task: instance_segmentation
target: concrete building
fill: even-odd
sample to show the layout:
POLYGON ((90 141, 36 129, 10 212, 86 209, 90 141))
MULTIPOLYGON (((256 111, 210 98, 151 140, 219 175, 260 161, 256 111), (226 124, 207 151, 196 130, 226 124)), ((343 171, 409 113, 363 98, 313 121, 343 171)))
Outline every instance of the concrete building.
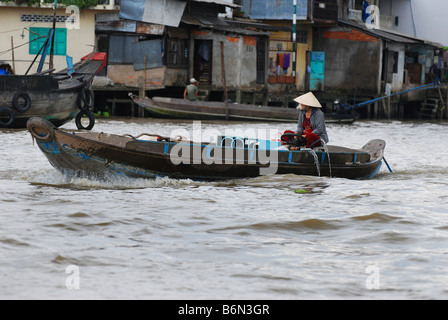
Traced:
POLYGON ((267 81, 267 61, 268 35, 266 31, 254 26, 249 26, 218 16, 226 13, 227 8, 238 10, 231 0, 196 0, 188 1, 162 0, 122 0, 119 14, 97 15, 96 31, 98 38, 98 46, 100 50, 108 53, 107 74, 102 77, 98 77, 94 83, 94 88, 99 98, 114 109, 119 103, 132 103, 126 94, 136 91, 149 96, 159 95, 182 98, 185 87, 193 76, 199 81, 200 99, 224 101, 224 92, 228 91, 229 99, 242 103, 255 103, 262 104, 266 103, 267 81))
POLYGON ((448 8, 448 2, 444 0, 380 0, 378 5, 380 10, 381 22, 381 28, 389 29, 418 38, 425 39, 434 42, 440 43, 445 46, 448 46, 448 36, 444 31, 448 25, 446 17, 444 17, 443 12, 447 12, 448 8))
MULTIPOLYGON (((258 1, 242 0, 242 7, 247 17, 261 21, 265 23, 285 27, 285 31, 277 32, 270 36, 269 91, 271 99, 280 93, 289 100, 295 92, 314 91, 328 112, 332 110, 334 100, 342 100, 349 104, 353 104, 412 89, 433 81, 434 53, 441 49, 441 45, 409 35, 403 34, 391 28, 396 19, 386 15, 388 11, 376 9, 385 7, 393 0, 297 0, 296 23, 293 28, 293 0, 258 1), (278 68, 279 54, 296 54, 296 66, 294 70, 278 68), (294 89, 286 84, 278 84, 284 75, 287 79, 293 77, 293 70, 296 78, 289 82, 295 84, 294 89), (292 42, 294 30, 297 39, 292 42), (368 13, 367 6, 373 6, 368 13)), ((409 112, 407 106, 411 104, 421 104, 427 96, 425 91, 406 94, 389 100, 381 100, 360 110, 364 117, 392 117, 403 118, 411 113, 416 114, 415 110, 409 112)))
POLYGON ((313 91, 323 91, 325 87, 325 52, 314 50, 314 33, 319 26, 334 25, 337 21, 339 13, 338 1, 334 0, 311 1, 307 0, 299 0, 295 1, 283 0, 254 1, 246 0, 240 0, 245 17, 281 28, 271 32, 269 49, 268 74, 269 98, 272 104, 294 107, 293 99, 298 92, 313 91))
MULTIPOLYGON (((351 43, 342 39, 330 41, 321 41, 320 47, 327 46, 329 50, 339 52, 343 59, 327 63, 338 70, 340 74, 335 78, 337 82, 333 88, 345 91, 347 100, 368 100, 378 96, 382 96, 415 89, 434 82, 438 79, 443 80, 447 76, 441 71, 440 76, 436 75, 437 68, 443 69, 444 61, 443 45, 430 38, 423 38, 415 36, 413 19, 410 0, 350 0, 348 10, 343 10, 337 29, 329 31, 338 31, 348 37, 348 32, 360 32, 365 36, 372 37, 372 43, 361 45, 367 38, 360 42, 360 38, 352 39, 351 43), (372 11, 366 12, 367 5, 375 6, 372 11), (351 57, 349 61, 341 63, 347 56, 351 57), (352 99, 349 98, 351 88, 353 88, 352 99), (374 83, 377 84, 375 93, 374 83)), ((429 110, 432 115, 436 114, 435 109, 444 105, 444 97, 436 90, 416 90, 390 99, 388 108, 384 100, 366 108, 367 116, 379 117, 411 118, 420 116, 429 99, 435 101, 434 107, 429 110)), ((329 73, 327 77, 328 83, 327 88, 331 87, 331 77, 329 73)), ((429 26, 433 23, 425 23, 429 26)))
MULTIPOLYGON (((0 60, 8 62, 15 70, 16 74, 23 74, 27 71, 38 52, 53 23, 54 12, 52 4, 47 1, 41 0, 39 4, 23 1, 0 1, 0 53, 0 60)), ((67 67, 66 56, 71 56, 75 63, 95 49, 96 42, 95 29, 95 15, 100 12, 112 12, 118 9, 115 0, 100 0, 96 6, 84 9, 73 7, 74 11, 64 5, 59 5, 56 14, 56 31, 53 69, 60 70, 67 67)), ((36 71, 38 63, 35 63, 29 71, 29 75, 36 71)), ((48 57, 44 69, 48 69, 49 65, 48 57)))

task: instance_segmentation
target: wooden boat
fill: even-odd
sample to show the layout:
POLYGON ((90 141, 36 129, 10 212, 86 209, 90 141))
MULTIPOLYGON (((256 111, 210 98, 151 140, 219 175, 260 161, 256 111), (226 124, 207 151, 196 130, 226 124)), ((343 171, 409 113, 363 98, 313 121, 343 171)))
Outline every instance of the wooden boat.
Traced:
POLYGON ((287 174, 338 177, 352 179, 364 179, 373 178, 380 170, 384 156, 385 140, 372 140, 359 150, 336 146, 329 146, 312 149, 302 149, 297 151, 279 150, 279 142, 275 141, 219 136, 216 143, 197 143, 183 139, 172 139, 151 134, 145 134, 137 137, 93 132, 69 132, 59 129, 46 120, 39 118, 32 118, 27 122, 27 127, 40 149, 55 168, 68 175, 102 178, 112 175, 120 175, 141 178, 152 178, 160 176, 167 176, 173 178, 187 178, 197 180, 216 180, 254 177, 271 174, 287 174))
MULTIPOLYGON (((236 104, 230 103, 226 106, 225 102, 201 101, 192 101, 181 99, 161 97, 145 98, 140 97, 133 94, 129 94, 132 100, 139 106, 143 108, 153 117, 180 119, 209 120, 229 120, 283 122, 297 122, 298 118, 298 110, 294 108, 284 108, 253 105, 236 104)), ((354 111, 346 113, 325 113, 326 123, 339 123, 350 124, 354 122, 359 118, 359 114, 354 111)))
POLYGON ((56 126, 61 126, 76 117, 76 121, 78 128, 92 129, 94 121, 93 116, 89 109, 93 103, 93 95, 89 89, 94 76, 99 72, 104 65, 106 57, 102 52, 86 56, 71 69, 66 69, 56 73, 48 74, 53 70, 32 75, 18 75, 10 74, 0 76, 0 127, 7 128, 25 128, 28 120, 33 117, 41 117, 47 119, 56 126), (89 125, 85 128, 80 119, 85 115, 89 116, 89 125))

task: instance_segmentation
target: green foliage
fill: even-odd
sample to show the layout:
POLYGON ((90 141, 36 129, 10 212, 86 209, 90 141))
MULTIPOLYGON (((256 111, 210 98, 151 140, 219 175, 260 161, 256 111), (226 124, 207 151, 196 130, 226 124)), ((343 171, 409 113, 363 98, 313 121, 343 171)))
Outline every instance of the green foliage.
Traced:
MULTIPOLYGON (((95 0, 59 0, 58 3, 61 3, 67 5, 74 5, 81 9, 84 9, 93 7, 97 5, 99 1, 95 0)), ((52 2, 51 0, 49 1, 52 2)))
MULTIPOLYGON (((80 9, 85 9, 93 7, 99 4, 107 4, 108 2, 109 1, 87 0, 58 0, 57 3, 59 4, 63 4, 68 6, 70 5, 74 5, 78 7, 80 9)), ((41 1, 39 0, 2 0, 4 1, 0 1, 1 2, 13 2, 19 5, 23 4, 27 4, 28 6, 39 5, 40 5, 41 1)), ((54 0, 44 0, 44 3, 50 4, 54 3, 54 0)))

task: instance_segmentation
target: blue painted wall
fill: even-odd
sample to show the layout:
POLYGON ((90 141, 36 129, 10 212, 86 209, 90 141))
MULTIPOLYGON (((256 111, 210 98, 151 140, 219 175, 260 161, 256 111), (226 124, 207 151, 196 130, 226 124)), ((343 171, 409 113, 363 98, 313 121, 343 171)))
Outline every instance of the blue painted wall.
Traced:
MULTIPOLYGON (((270 20, 293 20, 294 7, 293 0, 242 0, 242 9, 246 15, 253 19, 270 20)), ((297 20, 306 20, 307 16, 307 6, 308 0, 297 0, 297 20)))

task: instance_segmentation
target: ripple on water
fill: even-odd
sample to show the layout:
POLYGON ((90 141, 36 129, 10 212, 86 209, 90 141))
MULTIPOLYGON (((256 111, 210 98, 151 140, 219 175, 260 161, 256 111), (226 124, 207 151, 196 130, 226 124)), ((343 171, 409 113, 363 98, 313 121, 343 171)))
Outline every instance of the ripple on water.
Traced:
POLYGON ((353 220, 364 221, 369 221, 381 223, 387 223, 392 222, 401 218, 391 216, 386 214, 377 213, 373 213, 373 214, 358 216, 352 217, 353 220))
POLYGON ((0 243, 7 245, 13 246, 16 247, 27 247, 31 245, 25 242, 10 238, 3 238, 5 239, 0 239, 0 243))
POLYGON ((266 222, 244 225, 233 226, 222 228, 210 230, 210 232, 214 232, 236 230, 241 230, 270 231, 308 231, 312 230, 316 231, 325 230, 336 230, 340 229, 345 226, 338 221, 327 221, 319 219, 305 219, 307 220, 296 221, 274 222, 266 222))
MULTIPOLYGON (((387 140, 386 157, 394 172, 390 174, 384 165, 376 179, 359 181, 334 178, 279 175, 210 183, 162 178, 150 180, 119 177, 97 180, 78 178, 68 179, 53 168, 31 139, 28 132, 0 131, 3 140, 0 146, 0 201, 2 208, 0 231, 0 271, 7 275, 0 284, 0 297, 61 297, 71 299, 74 295, 65 288, 66 266, 74 264, 81 268, 81 289, 78 296, 112 299, 131 298, 265 298, 280 299, 353 298, 357 299, 382 298, 446 298, 446 241, 448 237, 447 193, 448 153, 444 148, 448 125, 422 123, 414 124, 387 122, 358 122, 351 126, 328 125, 332 144, 359 148, 371 137, 387 140), (366 290, 366 266, 376 264, 381 270, 381 290, 366 290), (429 152, 421 145, 421 141, 432 141, 436 152, 429 152)), ((170 135, 170 131, 181 127, 190 130, 192 122, 162 121, 144 118, 120 121, 99 119, 94 130, 98 131, 137 135, 148 128, 163 135, 170 135)), ((223 131, 234 123, 206 124, 223 131)), ((259 126, 245 123, 237 128, 259 126)), ((271 128, 269 124, 262 124, 262 128, 271 128)), ((76 130, 74 122, 67 125, 76 130)))

